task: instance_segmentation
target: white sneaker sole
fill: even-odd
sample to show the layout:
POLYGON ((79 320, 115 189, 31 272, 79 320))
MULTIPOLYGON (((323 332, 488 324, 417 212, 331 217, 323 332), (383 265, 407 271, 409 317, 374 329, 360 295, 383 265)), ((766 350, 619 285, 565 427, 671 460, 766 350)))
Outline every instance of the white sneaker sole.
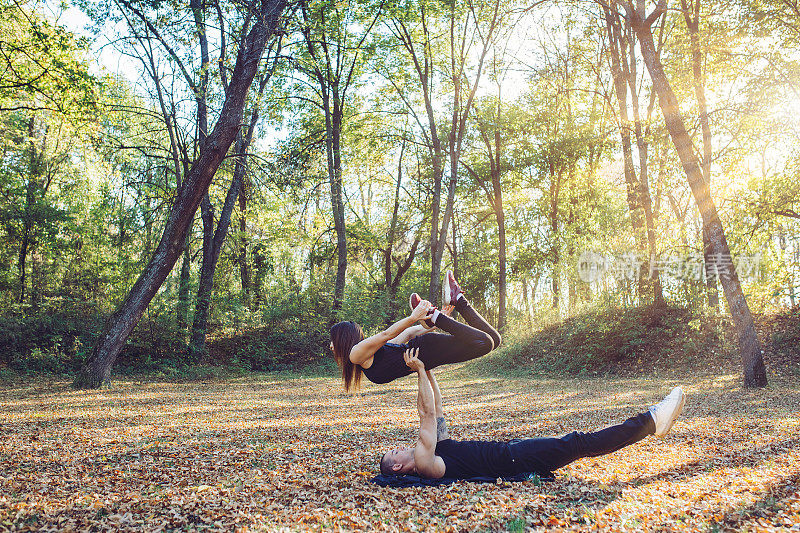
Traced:
POLYGON ((449 279, 451 271, 446 271, 444 276, 442 289, 443 299, 442 297, 443 302, 442 306, 451 305, 451 292, 450 288, 449 279))

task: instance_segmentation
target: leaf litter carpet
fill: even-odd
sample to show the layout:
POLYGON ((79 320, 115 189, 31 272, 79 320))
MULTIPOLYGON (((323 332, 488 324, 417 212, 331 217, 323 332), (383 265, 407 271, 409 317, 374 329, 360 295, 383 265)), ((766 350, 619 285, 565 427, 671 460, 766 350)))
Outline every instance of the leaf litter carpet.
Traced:
POLYGON ((560 435, 573 430, 593 430, 618 422, 659 400, 673 385, 682 384, 688 396, 684 413, 666 439, 650 438, 611 455, 580 460, 558 471, 555 483, 455 484, 449 486, 403 489, 381 488, 370 483, 381 452, 398 443, 413 443, 417 426, 414 376, 382 386, 367 384, 359 394, 343 394, 337 379, 266 375, 188 383, 117 381, 100 391, 75 391, 65 382, 40 382, 0 388, 0 530, 196 530, 303 531, 307 530, 464 531, 583 530, 782 531, 800 528, 800 387, 795 380, 774 380, 766 390, 742 390, 737 376, 672 379, 508 379, 476 377, 456 368, 439 373, 451 436, 458 439, 500 439, 560 435))

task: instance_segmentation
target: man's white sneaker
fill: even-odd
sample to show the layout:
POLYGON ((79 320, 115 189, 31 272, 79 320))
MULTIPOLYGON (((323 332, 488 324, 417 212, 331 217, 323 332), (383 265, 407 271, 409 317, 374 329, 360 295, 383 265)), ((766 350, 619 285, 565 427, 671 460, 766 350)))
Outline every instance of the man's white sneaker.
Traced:
POLYGON ((655 436, 663 436, 667 434, 682 411, 685 403, 685 396, 680 386, 677 386, 659 403, 649 408, 649 411, 654 420, 656 429, 655 436))

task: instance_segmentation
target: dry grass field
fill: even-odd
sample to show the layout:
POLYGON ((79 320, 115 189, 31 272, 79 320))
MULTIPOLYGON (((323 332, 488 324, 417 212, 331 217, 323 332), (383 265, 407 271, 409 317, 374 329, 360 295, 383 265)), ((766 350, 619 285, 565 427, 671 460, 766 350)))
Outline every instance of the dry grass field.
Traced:
POLYGON ((500 439, 563 434, 574 429, 590 430, 614 423, 659 400, 674 384, 683 383, 688 397, 685 412, 666 439, 651 438, 606 457, 581 460, 558 471, 555 483, 456 484, 435 488, 383 489, 371 483, 380 451, 398 441, 411 442, 416 431, 415 379, 409 378, 384 386, 366 385, 360 394, 344 395, 336 379, 264 376, 185 383, 117 381, 101 391, 73 391, 66 382, 39 382, 0 389, 0 530, 163 530, 208 529, 264 531, 346 530, 515 531, 544 529, 613 530, 783 530, 800 527, 800 384, 775 378, 766 390, 741 390, 738 376, 655 379, 507 379, 476 377, 457 367, 439 373, 452 437, 500 439))

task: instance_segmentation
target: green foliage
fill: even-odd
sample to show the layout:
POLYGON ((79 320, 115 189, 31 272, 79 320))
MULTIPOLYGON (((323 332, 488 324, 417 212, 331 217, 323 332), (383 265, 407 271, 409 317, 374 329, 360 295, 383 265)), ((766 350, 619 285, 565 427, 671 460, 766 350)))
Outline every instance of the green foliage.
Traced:
POLYGON ((36 2, 25 0, 0 5, 0 110, 48 110, 61 113, 85 113, 94 108, 96 101, 97 81, 88 68, 88 42, 84 39, 79 39, 61 27, 51 23, 35 11, 36 2))
MULTIPOLYGON (((471 5, 438 1, 329 3, 313 0, 283 25, 286 46, 265 94, 264 119, 257 126, 243 192, 219 260, 209 318, 209 356, 202 364, 268 371, 330 365, 327 326, 340 319, 356 320, 371 334, 406 314, 408 293, 428 294, 433 176, 431 127, 437 128, 447 161, 454 90, 468 94, 490 1, 471 5), (347 283, 341 310, 331 309, 337 259, 326 145, 325 96, 339 108, 338 139, 347 242, 347 283), (417 67, 399 38, 402 24, 427 67, 432 123, 428 119, 417 67), (449 35, 451 8, 466 50, 465 71, 454 74, 449 35), (312 57, 302 32, 307 31, 320 52, 323 39, 332 55, 312 57), (410 253, 417 243, 410 267, 392 288, 393 277, 410 253)), ((562 4, 528 9, 501 21, 484 64, 483 79, 465 125, 452 224, 442 267, 455 269, 472 302, 491 322, 499 322, 500 238, 492 178, 498 177, 505 223, 509 328, 504 333, 507 347, 487 363, 524 370, 590 373, 644 367, 676 354, 684 361, 732 354, 737 341, 708 308, 706 287, 694 280, 663 278, 667 309, 656 313, 639 309, 651 296, 639 293, 635 283, 607 278, 590 285, 579 281, 574 264, 583 250, 619 255, 636 249, 619 154, 619 131, 604 43, 589 6, 562 4), (535 317, 539 328, 521 335, 535 317), (561 293, 554 299, 554 277, 561 293)), ((178 181, 196 153, 196 103, 184 77, 199 78, 196 29, 182 1, 133 2, 173 46, 175 57, 162 50, 152 57, 162 93, 150 78, 101 80, 89 73, 89 44, 40 14, 44 4, 25 0, 0 7, 0 359, 0 373, 73 372, 91 348, 105 318, 124 297, 157 244, 178 181)), ((725 20, 724 10, 709 9, 701 26, 714 146, 712 192, 735 256, 762 255, 759 276, 743 284, 750 308, 759 313, 795 304, 800 295, 799 161, 795 144, 797 61, 781 51, 796 42, 797 19, 779 1, 737 2, 739 20, 725 20), (762 56, 764 42, 783 42, 762 56)), ((645 123, 657 252, 665 257, 700 253, 702 244, 699 216, 654 100, 645 123)), ((180 280, 177 268, 154 299, 119 360, 123 372, 151 371, 177 378, 193 375, 175 310, 181 285, 195 294, 203 235, 197 222, 188 236, 189 280, 180 280)), ((697 107, 681 13, 671 11, 661 53, 688 121, 696 121, 697 107)), ((150 65, 142 44, 155 45, 155 38, 135 15, 126 26, 117 2, 78 1, 100 28, 105 21, 119 23, 108 38, 120 50, 150 65)), ((766 347, 791 359, 799 334, 787 319, 761 335, 766 347)), ((208 192, 213 206, 222 205, 236 157, 229 153, 208 192)), ((230 53, 239 36, 242 4, 220 4, 230 53)), ((210 69, 209 105, 212 116, 224 93, 220 79, 232 56, 210 69)), ((647 75, 638 74, 642 115, 650 93, 647 75)), ((206 3, 209 28, 213 27, 216 5, 206 3)))
POLYGON ((58 374, 71 373, 77 370, 87 350, 92 346, 97 329, 102 325, 101 317, 94 311, 76 306, 71 310, 55 310, 35 312, 29 312, 21 316, 7 316, 0 320, 0 365, 20 374, 40 372, 58 374))

